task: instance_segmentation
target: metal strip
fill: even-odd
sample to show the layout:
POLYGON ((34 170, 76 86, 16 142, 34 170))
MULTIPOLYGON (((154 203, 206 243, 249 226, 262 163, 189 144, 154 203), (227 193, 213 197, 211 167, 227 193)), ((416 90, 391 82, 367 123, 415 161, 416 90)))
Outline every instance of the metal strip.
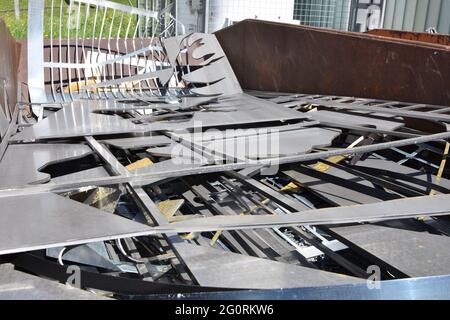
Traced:
POLYGON ((28 61, 33 61, 33 63, 28 63, 28 84, 30 99, 33 103, 42 103, 47 102, 47 99, 45 91, 44 66, 44 49, 43 30, 44 16, 45 0, 34 0, 28 2, 28 31, 27 36, 28 42, 28 61))
MULTIPOLYGON (((137 203, 146 213, 150 214, 152 220, 156 225, 163 226, 168 225, 168 222, 166 218, 160 211, 156 205, 144 190, 140 187, 134 188, 132 184, 127 184, 127 187, 135 200, 137 200, 137 203)), ((131 173, 113 156, 111 152, 92 137, 85 137, 89 144, 100 157, 107 162, 113 173, 127 176, 131 173)), ((175 233, 171 234, 164 234, 165 239, 179 260, 182 261, 186 268, 189 269, 189 266, 184 263, 182 254, 176 244, 185 242, 175 233)))
POLYGON ((7 148, 11 135, 15 133, 17 130, 18 124, 17 126, 17 121, 19 114, 20 107, 18 106, 17 105, 12 116, 11 122, 9 124, 4 136, 1 141, 0 144, 0 162, 3 158, 4 154, 7 149, 7 148))
POLYGON ((402 108, 397 108, 393 109, 389 108, 379 107, 375 105, 367 106, 365 105, 366 101, 360 104, 348 104, 333 102, 329 102, 324 100, 320 99, 301 99, 302 102, 310 102, 322 105, 326 107, 339 109, 342 110, 351 110, 366 111, 372 113, 377 112, 386 114, 390 114, 398 116, 413 118, 430 120, 441 121, 450 121, 450 115, 443 114, 439 114, 428 112, 424 112, 409 110, 402 110, 402 108))
POLYGON ((89 5, 93 5, 97 6, 111 9, 118 10, 132 14, 139 15, 147 17, 155 18, 155 20, 158 16, 158 13, 154 11, 151 11, 137 8, 110 1, 100 0, 77 0, 75 1, 80 2, 89 5))
MULTIPOLYGON (((173 223, 166 227, 172 232, 176 232, 180 233, 189 232, 201 232, 221 230, 237 230, 262 228, 283 227, 306 225, 326 225, 371 222, 412 218, 419 216, 438 216, 450 214, 450 195, 436 195, 385 201, 380 203, 376 203, 343 207, 336 207, 313 210, 309 210, 296 213, 275 216, 271 215, 218 216, 203 218, 198 218, 186 221, 173 223)), ((158 227, 154 231, 169 232, 158 227)))
POLYGON ((313 153, 292 156, 275 159, 266 159, 255 161, 238 162, 229 164, 204 166, 200 168, 193 168, 182 169, 175 171, 164 171, 152 173, 130 176, 126 176, 108 177, 96 179, 89 179, 66 183, 50 183, 38 186, 31 186, 20 188, 4 189, 0 189, 0 197, 47 192, 50 191, 60 191, 74 189, 80 187, 92 185, 104 185, 131 182, 135 185, 144 185, 155 178, 169 178, 180 177, 195 174, 203 174, 217 172, 230 171, 260 166, 273 166, 297 162, 325 159, 332 156, 341 155, 347 155, 377 151, 394 147, 417 144, 444 139, 450 138, 450 132, 446 132, 419 137, 358 147, 351 149, 342 149, 313 153))

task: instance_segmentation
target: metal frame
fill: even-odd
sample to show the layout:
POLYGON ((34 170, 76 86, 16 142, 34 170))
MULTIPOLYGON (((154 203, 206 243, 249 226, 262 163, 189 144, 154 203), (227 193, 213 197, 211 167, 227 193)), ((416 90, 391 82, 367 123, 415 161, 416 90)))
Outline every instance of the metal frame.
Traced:
MULTIPOLYGON (((45 16, 50 26, 49 40, 44 42, 44 16, 45 0, 30 1, 28 8, 28 59, 29 63, 28 78, 31 101, 35 103, 72 101, 84 97, 101 99, 110 98, 144 97, 160 94, 158 83, 149 76, 145 77, 125 79, 134 74, 158 71, 164 64, 164 59, 156 64, 157 57, 164 56, 161 47, 153 44, 157 36, 168 36, 169 31, 178 22, 167 10, 161 13, 103 0, 71 0, 67 9, 69 21, 62 21, 64 0, 52 0, 49 17, 45 16), (167 17, 170 21, 164 30, 158 30, 159 23, 167 17), (44 75, 49 75, 50 89, 46 88, 44 75), (138 35, 137 29, 142 23, 145 25, 144 32, 138 35), (92 30, 87 30, 88 20, 94 18, 92 30), (117 35, 112 34, 114 24, 118 26, 117 35), (123 85, 127 81, 134 81, 138 85, 123 85), (111 21, 106 21, 107 13, 112 14, 111 21), (67 31, 67 39, 62 39, 62 33, 67 31), (44 50, 44 43, 48 43, 50 50, 44 50), (100 60, 102 55, 107 56, 105 61, 100 60), (125 39, 119 38, 125 31, 125 39), (152 34, 148 33, 152 24, 152 34), (108 78, 117 79, 109 82, 108 78), (49 56, 44 58, 44 52, 49 56), (92 81, 97 85, 92 87, 92 81), (132 30, 134 23, 137 27, 132 30)), ((37 114, 42 111, 37 109, 37 114)))

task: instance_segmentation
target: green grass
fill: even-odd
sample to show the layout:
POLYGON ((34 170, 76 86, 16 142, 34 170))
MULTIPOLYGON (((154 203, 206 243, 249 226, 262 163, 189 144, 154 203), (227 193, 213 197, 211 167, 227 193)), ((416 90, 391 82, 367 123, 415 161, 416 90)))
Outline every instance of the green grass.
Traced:
MULTIPOLYGON (((49 39, 51 34, 53 38, 59 38, 60 34, 62 39, 66 39, 69 37, 68 28, 68 23, 70 23, 70 38, 75 38, 76 21, 75 17, 78 9, 78 4, 73 5, 71 13, 69 16, 69 5, 63 1, 62 14, 60 14, 60 0, 53 0, 54 5, 52 30, 50 21, 52 0, 45 0, 46 7, 44 15, 44 37, 49 39), (60 21, 62 20, 61 29, 60 33, 60 21)), ((27 0, 20 0, 20 19, 16 20, 14 9, 14 0, 0 0, 0 17, 4 20, 12 35, 17 39, 27 39, 27 0)), ((94 34, 94 23, 95 9, 91 9, 87 21, 85 13, 85 5, 81 5, 80 16, 78 30, 78 37, 83 37, 84 26, 86 23, 86 30, 85 38, 98 38, 100 35, 100 28, 104 14, 104 10, 98 11, 96 26, 94 34)), ((112 24, 111 36, 116 37, 119 29, 120 21, 122 18, 122 13, 117 12, 113 20, 113 10, 106 10, 104 29, 101 38, 107 38, 112 24)), ((131 17, 131 22, 128 37, 132 36, 137 24, 136 16, 132 17, 127 14, 123 14, 122 26, 119 36, 123 38, 127 36, 126 31, 128 23, 131 17)), ((130 5, 128 0, 111 0, 114 2, 130 5)))

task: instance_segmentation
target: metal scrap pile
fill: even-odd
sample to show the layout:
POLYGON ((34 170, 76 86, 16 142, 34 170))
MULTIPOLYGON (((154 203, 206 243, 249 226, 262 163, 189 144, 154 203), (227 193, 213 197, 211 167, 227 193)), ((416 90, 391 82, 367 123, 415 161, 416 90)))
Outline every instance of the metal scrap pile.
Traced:
MULTIPOLYGON (((192 34, 154 40, 122 52, 119 42, 115 52, 107 51, 103 60, 88 61, 84 44, 67 43, 68 52, 77 52, 67 61, 49 60, 37 67, 42 74, 28 76, 37 80, 49 68, 47 81, 29 83, 32 103, 10 106, 6 115, 0 112, 1 137, 0 160, 0 252, 21 271, 64 282, 77 270, 81 273, 76 285, 102 296, 115 297, 254 289, 305 288, 351 284, 366 286, 366 279, 376 271, 380 281, 450 274, 449 172, 445 167, 448 150, 450 111, 449 107, 332 96, 243 91, 216 37, 208 34, 192 34), (29 106, 34 117, 28 117, 24 111, 29 106), (426 131, 430 124, 434 127, 434 134, 426 131)), ((7 269, 0 278, 4 281, 16 270, 7 269)))

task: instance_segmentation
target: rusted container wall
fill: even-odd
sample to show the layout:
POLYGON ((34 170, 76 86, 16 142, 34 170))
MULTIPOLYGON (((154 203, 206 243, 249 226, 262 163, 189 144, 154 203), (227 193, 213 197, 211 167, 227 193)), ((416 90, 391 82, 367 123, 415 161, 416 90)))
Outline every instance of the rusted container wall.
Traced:
POLYGON ((12 113, 17 102, 18 68, 20 52, 20 46, 11 35, 3 20, 0 18, 0 103, 5 109, 5 96, 3 88, 4 88, 4 82, 6 86, 6 92, 8 105, 12 113))
POLYGON ((441 45, 389 38, 372 35, 337 31, 254 20, 246 20, 215 33, 225 52, 243 88, 248 89, 284 92, 295 92, 350 96, 441 105, 450 105, 450 47, 441 45))
POLYGON ((380 29, 376 29, 366 32, 369 34, 381 36, 386 37, 403 39, 408 40, 438 44, 449 46, 450 44, 450 35, 437 34, 433 34, 420 32, 413 32, 396 30, 380 29))

